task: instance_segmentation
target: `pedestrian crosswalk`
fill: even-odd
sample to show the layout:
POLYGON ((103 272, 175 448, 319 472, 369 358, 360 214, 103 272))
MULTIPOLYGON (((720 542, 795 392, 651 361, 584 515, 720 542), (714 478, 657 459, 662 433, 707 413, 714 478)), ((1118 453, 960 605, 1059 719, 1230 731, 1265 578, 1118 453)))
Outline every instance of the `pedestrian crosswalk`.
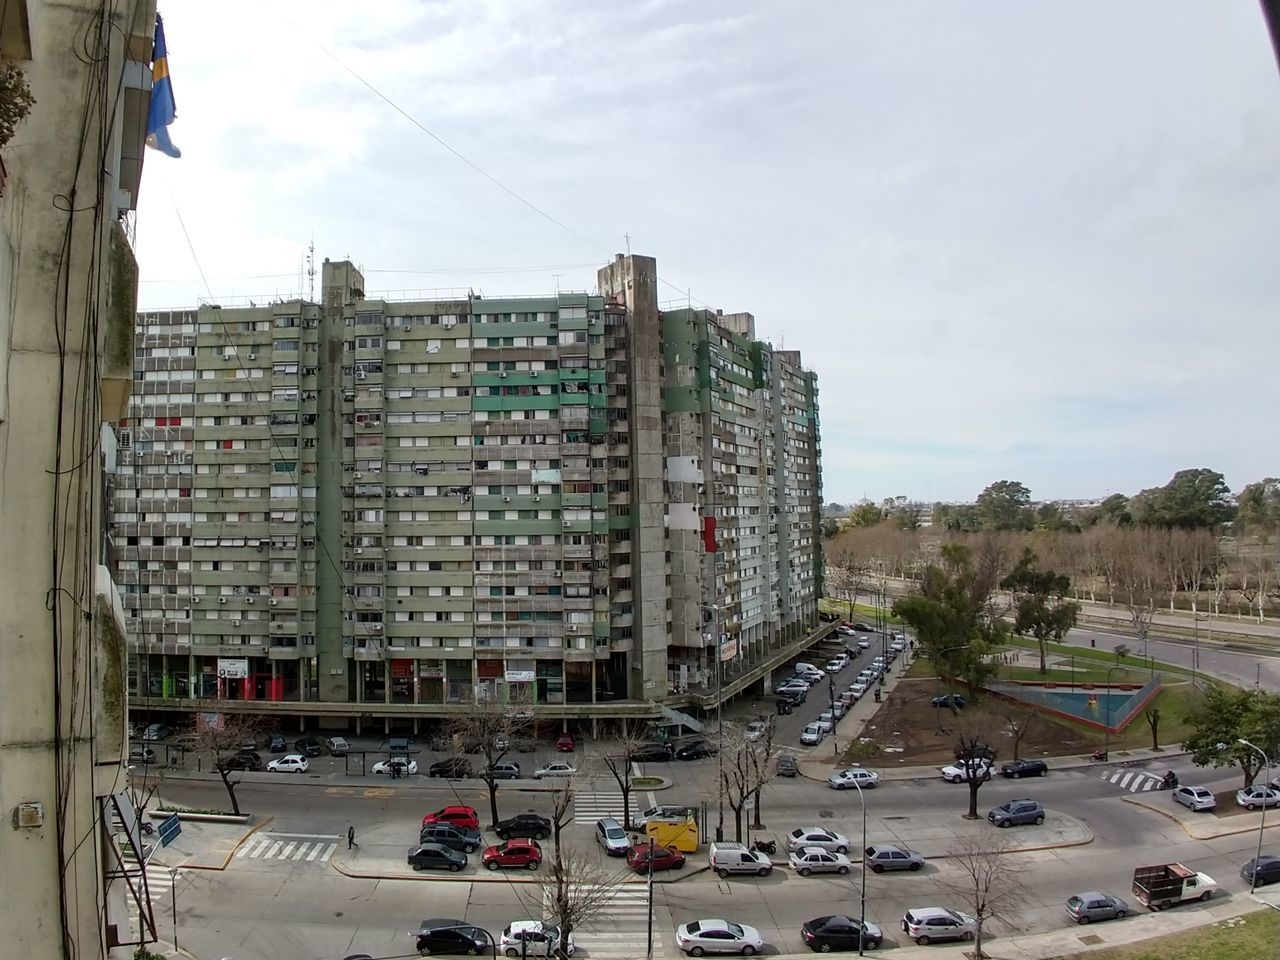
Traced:
MULTIPOLYGON (((121 852, 129 871, 133 875, 132 884, 139 896, 148 895, 152 908, 152 915, 158 923, 162 907, 169 902, 170 895, 180 871, 155 863, 149 863, 134 875, 138 867, 138 862, 131 849, 125 849, 121 852), (141 873, 145 873, 146 882, 144 887, 141 878, 141 873)), ((127 907, 131 932, 135 939, 142 939, 144 931, 144 926, 141 919, 139 906, 132 893, 126 893, 124 897, 127 907)), ((125 883, 124 879, 116 882, 125 883)))
POLYGON ((326 863, 338 847, 339 836, 333 835, 323 835, 280 833, 260 833, 249 838, 236 853, 236 859, 289 861, 303 863, 326 863))
POLYGON ((1104 771, 1101 775, 1101 779, 1112 783, 1129 792, 1146 792, 1157 788, 1161 781, 1160 777, 1146 771, 1118 768, 1111 771, 1104 771))
MULTIPOLYGON (((604 900, 594 919, 589 920, 574 930, 575 947, 594 960, 601 958, 634 958, 643 954, 646 946, 648 927, 648 890, 646 884, 623 884, 611 887, 586 887, 579 895, 585 898, 598 897, 604 900)), ((548 886, 545 891, 545 917, 553 917, 554 890, 548 886)), ((662 955, 663 943, 660 929, 656 924, 653 931, 654 955, 662 955)))
MULTIPOLYGON (((600 818, 613 817, 622 823, 624 812, 624 806, 620 791, 604 793, 583 793, 574 797, 574 823, 594 823, 600 818)), ((643 803, 634 792, 631 797, 631 810, 633 817, 637 811, 637 803, 643 803)))

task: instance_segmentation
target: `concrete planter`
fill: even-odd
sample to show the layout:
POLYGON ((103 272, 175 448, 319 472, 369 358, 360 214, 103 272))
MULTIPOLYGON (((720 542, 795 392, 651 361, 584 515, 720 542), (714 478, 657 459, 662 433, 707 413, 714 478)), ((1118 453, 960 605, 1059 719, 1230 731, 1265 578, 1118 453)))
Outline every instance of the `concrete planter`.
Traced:
POLYGON ((164 820, 173 814, 183 821, 210 823, 239 824, 246 824, 252 819, 252 815, 211 814, 149 810, 147 815, 156 820, 164 820))

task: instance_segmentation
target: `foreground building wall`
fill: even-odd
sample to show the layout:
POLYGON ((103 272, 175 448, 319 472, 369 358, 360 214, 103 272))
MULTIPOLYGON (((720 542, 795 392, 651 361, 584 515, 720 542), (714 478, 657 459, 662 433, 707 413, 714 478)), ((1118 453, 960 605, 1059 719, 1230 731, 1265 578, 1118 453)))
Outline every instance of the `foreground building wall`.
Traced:
POLYGON ((144 313, 137 318, 143 380, 127 424, 128 448, 115 479, 114 527, 129 623, 137 638, 129 677, 143 710, 230 709, 278 714, 337 730, 462 712, 477 701, 519 702, 550 718, 659 716, 661 707, 709 686, 717 647, 744 665, 816 621, 817 392, 794 352, 778 354, 756 339, 751 316, 659 312, 654 259, 627 255, 601 268, 597 294, 402 303, 368 299, 360 273, 349 262, 324 262, 321 304, 293 301, 246 309, 206 306, 188 313, 144 313), (723 533, 720 552, 708 554, 702 527, 713 516, 723 533))
POLYGON ((0 157, 5 171, 0 202, 0 518, 0 616, 5 669, 0 672, 0 855, 7 877, 0 902, 3 955, 34 960, 132 955, 132 949, 111 945, 131 938, 120 885, 107 882, 115 867, 99 801, 124 788, 126 755, 124 625, 103 542, 102 468, 115 443, 100 424, 123 417, 132 372, 136 269, 125 226, 138 194, 156 6, 144 2, 115 4, 113 19, 101 20, 102 5, 72 0, 55 4, 12 0, 0 12, 0 53, 24 69, 36 104, 0 157))

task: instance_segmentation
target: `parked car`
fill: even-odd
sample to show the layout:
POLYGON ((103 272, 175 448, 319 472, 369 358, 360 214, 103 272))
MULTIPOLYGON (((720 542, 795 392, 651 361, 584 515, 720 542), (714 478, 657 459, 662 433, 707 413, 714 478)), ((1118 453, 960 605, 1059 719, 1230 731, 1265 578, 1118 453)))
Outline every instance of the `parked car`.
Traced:
POLYGON ((765 735, 769 728, 769 722, 764 720, 756 720, 747 724, 744 733, 744 738, 748 741, 754 741, 758 740, 765 735))
POLYGON ((800 736, 800 742, 805 745, 813 745, 820 744, 825 737, 826 731, 821 724, 814 722, 806 725, 803 729, 800 736))
POLYGON ((513 837, 532 838, 536 840, 541 840, 551 835, 552 829, 551 821, 546 818, 530 813, 524 813, 501 821, 496 825, 495 832, 500 839, 508 839, 513 837))
POLYGON ((1194 901, 1208 902, 1218 887, 1217 882, 1208 875, 1187 867, 1181 863, 1173 862, 1147 866, 1140 866, 1135 869, 1131 891, 1138 902, 1152 910, 1159 910, 1182 903, 1194 901))
POLYGON ((1216 800, 1212 792, 1203 786, 1196 786, 1188 785, 1179 787, 1173 791, 1173 800, 1186 806, 1193 811, 1213 811, 1216 807, 1216 800))
POLYGON ((508 760, 498 760, 485 770, 482 776, 486 775, 495 780, 519 779, 521 775, 521 768, 519 762, 508 760))
POLYGON ((784 754, 778 757, 776 765, 776 772, 778 776, 793 778, 797 776, 798 770, 794 756, 784 754))
POLYGON ((684 867, 686 860, 685 854, 673 846, 664 846, 641 844, 629 849, 626 855, 626 862, 636 873, 648 873, 651 864, 654 872, 684 867))
POLYGON ((709 850, 709 866, 722 880, 733 874, 745 873, 763 877, 772 873, 773 864, 768 855, 760 851, 754 850, 739 842, 723 841, 712 841, 709 850))
POLYGON ((1039 802, 1031 799, 1013 799, 990 810, 987 819, 998 827, 1005 827, 1028 824, 1041 825, 1045 819, 1045 811, 1039 802))
POLYGON ((939 768, 944 780, 951 783, 959 783, 968 781, 971 769, 975 779, 990 780, 992 775, 992 766, 991 761, 981 758, 975 758, 971 763, 959 762, 939 768))
POLYGON ((858 788, 866 789, 875 787, 878 783, 880 778, 878 773, 861 767, 853 767, 834 773, 828 778, 828 783, 831 788, 841 790, 845 789, 858 788))
POLYGON ((349 746, 347 741, 342 737, 330 737, 325 743, 325 745, 331 755, 338 757, 345 757, 349 751, 349 746))
POLYGON ((1066 911, 1069 917, 1079 924, 1123 918, 1131 911, 1129 906, 1125 900, 1099 891, 1088 891, 1071 896, 1066 902, 1066 911))
MULTIPOLYGON (((558 927, 533 920, 513 921, 505 928, 497 946, 508 958, 527 957, 547 957, 559 948, 560 932, 558 927)), ((576 952, 576 946, 572 933, 567 936, 565 952, 571 956, 576 952)))
POLYGON ((269 750, 272 754, 288 752, 287 742, 284 736, 280 734, 274 734, 270 737, 269 746, 269 750))
POLYGON ((145 741, 149 741, 153 742, 163 740, 172 735, 173 730, 169 725, 161 723, 152 723, 145 728, 142 738, 145 741))
POLYGON ((628 835, 616 819, 612 818, 602 818, 596 822, 595 837, 597 842, 609 856, 626 856, 631 847, 628 835))
POLYGON ((869 685, 869 678, 864 680, 861 679, 848 687, 847 692, 853 695, 856 699, 860 699, 865 693, 869 685))
POLYGON ((428 769, 428 776, 432 778, 463 779, 473 777, 473 771, 469 760, 464 757, 450 757, 432 763, 428 769))
POLYGON ((664 762, 672 759, 672 748, 669 744, 661 743, 646 743, 635 746, 630 753, 631 762, 664 762))
POLYGON ((422 826, 432 823, 449 823, 462 828, 479 830, 479 815, 475 808, 465 805, 448 805, 438 810, 427 814, 423 817, 422 826))
POLYGON ((788 836, 787 844, 790 851, 794 851, 809 847, 818 847, 830 852, 847 853, 850 848, 849 840, 841 834, 818 827, 803 827, 794 829, 788 836))
POLYGON ((243 751, 243 750, 234 755, 226 758, 223 762, 227 770, 254 771, 261 771, 265 769, 265 764, 261 756, 257 752, 243 751))
POLYGON ((371 769, 374 774, 387 775, 391 774, 393 768, 395 768, 398 776, 417 775, 418 769, 416 761, 405 757, 395 757, 376 762, 371 769))
POLYGON ((310 758, 319 757, 324 751, 323 745, 317 738, 308 736, 300 738, 294 742, 294 750, 310 758))
POLYGON ((533 840, 518 838, 504 841, 500 844, 488 846, 482 854, 481 861, 484 867, 492 871, 509 867, 518 867, 536 871, 542 862, 543 855, 539 844, 533 840))
POLYGON ((578 769, 568 762, 557 761, 551 762, 540 768, 534 771, 533 778, 538 779, 557 777, 570 777, 576 775, 578 769))
POLYGON ((804 923, 801 928, 802 939, 814 952, 828 952, 832 950, 858 950, 860 945, 865 949, 879 949, 883 940, 883 931, 873 923, 862 924, 858 919, 840 915, 815 918, 804 923))
POLYGON ((734 953, 749 957, 763 950, 764 943, 759 931, 751 926, 720 919, 703 919, 679 925, 676 929, 676 940, 678 949, 694 957, 700 957, 707 953, 734 953))
POLYGON ((1020 778, 1028 776, 1046 776, 1048 772, 1047 764, 1043 760, 1031 759, 1022 759, 1006 763, 1001 766, 1001 775, 1007 778, 1020 778))
POLYGON ((564 732, 560 734, 555 743, 556 751, 563 752, 573 752, 576 748, 576 743, 572 733, 564 732))
POLYGON ((130 749, 129 758, 129 763, 151 764, 156 762, 158 757, 157 753, 153 748, 146 746, 135 746, 130 749))
POLYGON ((824 734, 832 731, 835 723, 835 718, 833 712, 829 709, 819 714, 814 722, 821 728, 824 734))
POLYGON ((859 637, 856 642, 858 648, 864 650, 869 649, 870 645, 870 640, 864 637, 859 637))
POLYGON ((874 872, 879 873, 889 870, 905 870, 915 872, 924 867, 925 857, 920 853, 891 844, 876 844, 867 847, 863 852, 863 857, 866 863, 874 872))
POLYGON ((963 709, 966 705, 966 698, 958 694, 948 694, 932 698, 931 703, 934 708, 948 708, 963 709))
POLYGON ((1280 856, 1264 853, 1258 858, 1249 860, 1241 867, 1240 874, 1244 880, 1257 886, 1280 881, 1280 856))
POLYGON ((452 872, 458 872, 466 866, 467 858, 465 854, 440 843, 430 842, 409 848, 407 856, 407 864, 415 870, 430 869, 446 869, 452 872))
POLYGON ((290 754, 274 759, 267 764, 267 772, 290 772, 305 773, 309 768, 309 763, 306 757, 296 754, 290 754))
POLYGON ((428 919, 421 922, 418 929, 410 933, 416 940, 416 947, 419 955, 474 955, 490 952, 489 937, 487 932, 464 921, 451 919, 428 919))
POLYGON ((425 824, 420 828, 419 843, 438 843, 469 854, 480 848, 484 842, 480 833, 476 828, 457 826, 447 822, 439 821, 425 824))
POLYGON ((972 940, 975 935, 976 927, 976 919, 964 913, 939 907, 910 908, 905 914, 901 922, 902 928, 909 938, 920 945, 927 945, 932 942, 961 939, 972 940))
POLYGON ((684 761, 711 757, 715 755, 716 748, 706 740, 699 739, 680 745, 675 752, 675 758, 684 761))
POLYGON ((813 846, 790 851, 789 862, 794 872, 801 876, 808 876, 812 873, 832 872, 847 876, 851 867, 850 859, 844 854, 831 852, 820 847, 813 846))
POLYGON ((1256 784, 1248 788, 1236 792, 1236 801, 1238 805, 1250 810, 1280 806, 1280 792, 1267 786, 1256 784))

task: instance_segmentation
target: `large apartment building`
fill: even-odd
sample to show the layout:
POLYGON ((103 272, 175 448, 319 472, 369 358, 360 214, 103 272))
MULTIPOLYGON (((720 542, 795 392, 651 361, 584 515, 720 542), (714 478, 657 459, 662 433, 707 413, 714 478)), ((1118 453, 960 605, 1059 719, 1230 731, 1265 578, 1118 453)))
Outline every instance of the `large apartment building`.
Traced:
POLYGON ((343 729, 448 715, 478 702, 518 702, 552 718, 652 717, 715 693, 724 666, 738 675, 814 627, 821 587, 819 427, 816 380, 794 353, 757 340, 751 315, 658 309, 656 262, 645 256, 620 256, 598 272, 598 292, 543 297, 392 302, 365 298, 363 278, 350 262, 324 262, 321 301, 139 314, 132 416, 123 424, 111 530, 131 636, 130 679, 135 712, 244 710, 289 715, 308 725, 343 729))

